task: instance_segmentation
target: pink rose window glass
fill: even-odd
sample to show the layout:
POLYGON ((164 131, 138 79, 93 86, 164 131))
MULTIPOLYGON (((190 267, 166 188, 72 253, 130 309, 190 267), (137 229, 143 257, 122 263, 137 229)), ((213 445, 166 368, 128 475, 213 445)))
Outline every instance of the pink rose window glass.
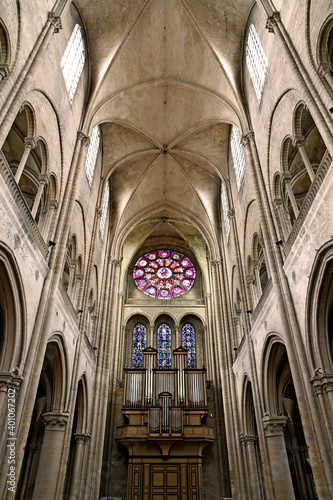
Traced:
POLYGON ((160 250, 148 253, 138 259, 134 267, 133 275, 137 288, 149 297, 161 299, 173 299, 182 296, 192 288, 196 275, 196 270, 189 258, 177 252, 166 250, 160 250))

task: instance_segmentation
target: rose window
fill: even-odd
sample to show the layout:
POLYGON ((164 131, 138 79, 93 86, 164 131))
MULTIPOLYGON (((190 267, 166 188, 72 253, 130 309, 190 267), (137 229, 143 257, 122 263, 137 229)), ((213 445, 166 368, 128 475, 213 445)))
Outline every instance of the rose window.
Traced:
POLYGON ((150 297, 162 299, 170 299, 180 297, 192 288, 196 275, 196 270, 189 258, 179 253, 166 250, 159 250, 161 251, 150 252, 139 258, 135 265, 133 272, 133 276, 137 288, 150 297))

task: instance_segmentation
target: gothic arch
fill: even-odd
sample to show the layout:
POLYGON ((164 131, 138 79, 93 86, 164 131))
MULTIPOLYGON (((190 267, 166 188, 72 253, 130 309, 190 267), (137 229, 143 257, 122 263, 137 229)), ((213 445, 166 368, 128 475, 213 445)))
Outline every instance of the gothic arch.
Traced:
POLYGON ((333 373, 333 337, 332 332, 333 310, 333 246, 331 241, 322 247, 318 253, 312 269, 310 278, 306 304, 307 316, 306 321, 307 341, 309 348, 310 363, 313 371, 319 368, 322 373, 333 373))
POLYGON ((16 368, 21 369, 26 342, 25 333, 26 320, 25 313, 25 300, 23 292, 23 284, 14 255, 3 243, 0 246, 0 329, 1 344, 0 359, 0 371, 10 372, 16 368))

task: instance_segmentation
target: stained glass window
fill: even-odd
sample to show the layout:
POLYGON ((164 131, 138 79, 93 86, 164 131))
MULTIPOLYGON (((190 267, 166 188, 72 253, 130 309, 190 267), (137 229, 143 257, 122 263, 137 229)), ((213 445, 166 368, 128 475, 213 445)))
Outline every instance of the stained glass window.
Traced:
POLYGON ((264 87, 265 80, 268 66, 268 61, 264 51, 257 33, 253 24, 252 23, 249 29, 246 52, 246 61, 253 84, 258 101, 260 103, 264 87))
POLYGON ((231 144, 231 149, 234 167, 238 189, 239 190, 241 186, 244 177, 246 165, 243 147, 241 143, 241 136, 238 128, 234 126, 232 127, 231 144))
POLYGON ((192 288, 196 275, 196 270, 190 259, 179 253, 167 250, 161 250, 148 253, 138 259, 134 267, 133 275, 137 288, 150 297, 161 299, 171 299, 180 297, 192 288))
POLYGON ((163 323, 158 329, 158 345, 157 364, 158 368, 169 369, 171 368, 171 330, 169 326, 163 323))
POLYGON ((143 324, 139 323, 134 327, 133 332, 133 338, 132 361, 132 368, 143 368, 143 351, 146 347, 147 332, 146 328, 143 324))
POLYGON ((79 25, 77 23, 73 31, 67 46, 63 57, 61 63, 62 70, 64 77, 70 102, 72 103, 74 98, 75 93, 84 65, 85 60, 84 47, 82 35, 79 25))
POLYGON ((183 346, 187 351, 187 367, 190 368, 196 368, 196 357, 195 336, 195 332, 194 327, 190 324, 185 324, 182 329, 182 342, 183 346))

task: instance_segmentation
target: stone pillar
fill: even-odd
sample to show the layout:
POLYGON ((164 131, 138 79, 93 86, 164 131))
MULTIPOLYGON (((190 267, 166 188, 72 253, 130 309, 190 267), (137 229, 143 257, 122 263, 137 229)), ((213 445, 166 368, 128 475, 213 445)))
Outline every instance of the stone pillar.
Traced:
POLYGON ((274 206, 276 210, 280 227, 281 232, 282 234, 281 235, 285 241, 287 240, 292 227, 286 216, 286 213, 283 204, 282 199, 278 198, 275 198, 273 202, 274 206))
POLYGON ((73 464, 71 476, 70 498, 75 500, 80 498, 80 489, 82 470, 82 466, 84 454, 84 449, 85 445, 90 439, 90 434, 74 434, 75 443, 75 447, 73 464))
POLYGON ((247 435, 247 436, 240 434, 240 440, 242 444, 244 452, 248 475, 248 483, 250 491, 250 496, 249 496, 252 500, 256 500, 262 497, 261 486, 260 473, 258 469, 258 462, 256 449, 258 440, 257 436, 253 435, 247 435))
POLYGON ((65 432, 69 415, 61 412, 50 412, 43 415, 43 424, 45 427, 44 434, 39 461, 37 471, 35 484, 32 499, 35 500, 56 498, 56 493, 58 477, 60 469, 65 432))
POLYGON ((25 148, 21 159, 19 165, 15 174, 15 181, 16 181, 18 185, 25 166, 31 150, 35 148, 36 146, 36 142, 34 138, 32 137, 26 137, 24 140, 25 144, 25 148))
POLYGON ((182 338, 180 329, 180 325, 179 324, 175 324, 175 344, 174 348, 176 348, 182 345, 182 338))
POLYGON ((308 174, 311 180, 312 183, 315 177, 315 174, 313 170, 312 166, 305 150, 305 145, 304 147, 305 142, 304 139, 295 139, 294 143, 300 153, 308 174))
POLYGON ((293 191, 291 185, 291 178, 289 174, 284 174, 283 177, 283 179, 285 183, 289 198, 290 198, 291 203, 295 216, 295 218, 297 218, 299 214, 299 210, 293 191))
POLYGON ((39 178, 40 183, 38 189, 34 202, 31 212, 31 213, 34 219, 35 218, 38 208, 44 189, 48 182, 48 178, 47 174, 41 174, 40 173, 39 178))
POLYGON ((267 416, 262 419, 265 435, 271 472, 274 495, 274 500, 295 500, 294 492, 284 437, 284 431, 287 420, 287 416, 279 416, 271 417, 267 416))

